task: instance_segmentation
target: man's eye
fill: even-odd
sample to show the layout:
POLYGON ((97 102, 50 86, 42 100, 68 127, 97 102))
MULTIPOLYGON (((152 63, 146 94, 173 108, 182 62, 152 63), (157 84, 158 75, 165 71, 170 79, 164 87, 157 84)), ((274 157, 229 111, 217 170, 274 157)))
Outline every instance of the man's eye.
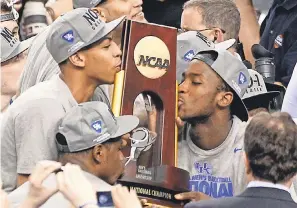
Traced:
POLYGON ((111 46, 109 45, 108 45, 104 47, 103 48, 107 49, 111 46))
POLYGON ((193 85, 200 85, 202 83, 200 82, 192 82, 193 85))

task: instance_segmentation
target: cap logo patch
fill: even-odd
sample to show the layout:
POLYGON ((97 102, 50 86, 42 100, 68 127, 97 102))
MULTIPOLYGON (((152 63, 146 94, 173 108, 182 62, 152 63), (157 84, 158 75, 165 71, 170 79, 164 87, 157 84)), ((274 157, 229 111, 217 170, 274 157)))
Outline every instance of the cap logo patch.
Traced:
POLYGON ((96 12, 92 11, 94 10, 89 9, 83 16, 84 19, 86 20, 93 30, 95 30, 101 23, 101 21, 99 17, 96 12))
POLYGON ((102 129, 102 124, 101 120, 98 120, 96 121, 91 124, 91 126, 97 133, 101 133, 102 129))
POLYGON ((188 51, 186 54, 185 54, 183 58, 184 58, 184 60, 189 62, 194 58, 195 54, 193 50, 188 51))
POLYGON ((243 74, 245 73, 240 72, 238 79, 238 83, 241 85, 247 82, 247 79, 245 75, 243 74))
POLYGON ((12 47, 19 41, 15 38, 17 37, 14 37, 11 31, 5 27, 1 30, 1 36, 9 43, 10 47, 12 47))
POLYGON ((73 30, 70 30, 68 31, 62 35, 62 38, 69 43, 73 43, 74 41, 74 35, 73 30))

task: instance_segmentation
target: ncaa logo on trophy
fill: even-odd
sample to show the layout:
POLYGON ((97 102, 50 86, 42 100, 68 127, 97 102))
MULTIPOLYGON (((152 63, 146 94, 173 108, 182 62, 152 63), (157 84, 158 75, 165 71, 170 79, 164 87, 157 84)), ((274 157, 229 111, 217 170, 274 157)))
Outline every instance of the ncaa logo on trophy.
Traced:
POLYGON ((167 71, 169 67, 170 63, 170 54, 167 46, 166 45, 160 38, 152 36, 149 36, 142 38, 137 44, 134 50, 134 61, 139 72, 144 76, 151 79, 154 79, 162 77, 167 71))

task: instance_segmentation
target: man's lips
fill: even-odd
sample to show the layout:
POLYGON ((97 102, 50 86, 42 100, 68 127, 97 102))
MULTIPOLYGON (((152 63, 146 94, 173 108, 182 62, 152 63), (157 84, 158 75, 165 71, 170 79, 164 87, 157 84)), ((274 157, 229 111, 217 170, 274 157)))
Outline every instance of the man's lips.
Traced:
POLYGON ((184 102, 185 101, 181 98, 178 98, 178 106, 181 106, 184 102))
POLYGON ((115 66, 115 67, 117 70, 117 72, 121 71, 121 61, 120 63, 115 66))

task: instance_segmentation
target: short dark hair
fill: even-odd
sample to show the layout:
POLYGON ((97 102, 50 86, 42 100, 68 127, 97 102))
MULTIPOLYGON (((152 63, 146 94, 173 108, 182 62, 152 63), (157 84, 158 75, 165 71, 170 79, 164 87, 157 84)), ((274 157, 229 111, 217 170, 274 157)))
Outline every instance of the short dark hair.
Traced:
POLYGON ((245 131, 244 146, 252 173, 254 177, 276 183, 285 182, 294 176, 297 172, 297 127, 289 114, 277 112, 272 114, 266 113, 259 113, 251 120, 245 131))
POLYGON ((184 5, 183 9, 193 8, 198 9, 202 16, 203 22, 207 27, 217 27, 225 31, 225 39, 237 39, 239 35, 240 26, 241 22, 240 14, 238 9, 233 1, 234 0, 188 0, 184 5))
MULTIPOLYGON (((64 156, 73 157, 87 156, 92 151, 94 147, 90 147, 92 148, 85 149, 80 151, 74 152, 69 153, 59 152, 59 159, 63 158, 64 156)), ((107 140, 107 141, 102 143, 102 145, 104 145, 109 149, 110 149, 111 145, 115 143, 120 141, 121 139, 121 137, 118 137, 107 140)), ((60 144, 67 145, 67 143, 66 139, 63 134, 58 133, 57 135, 57 139, 60 144)))
POLYGON ((249 112, 249 117, 253 117, 258 114, 263 112, 267 112, 268 113, 269 112, 267 108, 257 108, 255 109, 249 110, 248 114, 249 112))
POLYGON ((6 1, 4 0, 0 0, 1 12, 6 12, 4 13, 11 12, 12 8, 11 6, 8 6, 6 1))

